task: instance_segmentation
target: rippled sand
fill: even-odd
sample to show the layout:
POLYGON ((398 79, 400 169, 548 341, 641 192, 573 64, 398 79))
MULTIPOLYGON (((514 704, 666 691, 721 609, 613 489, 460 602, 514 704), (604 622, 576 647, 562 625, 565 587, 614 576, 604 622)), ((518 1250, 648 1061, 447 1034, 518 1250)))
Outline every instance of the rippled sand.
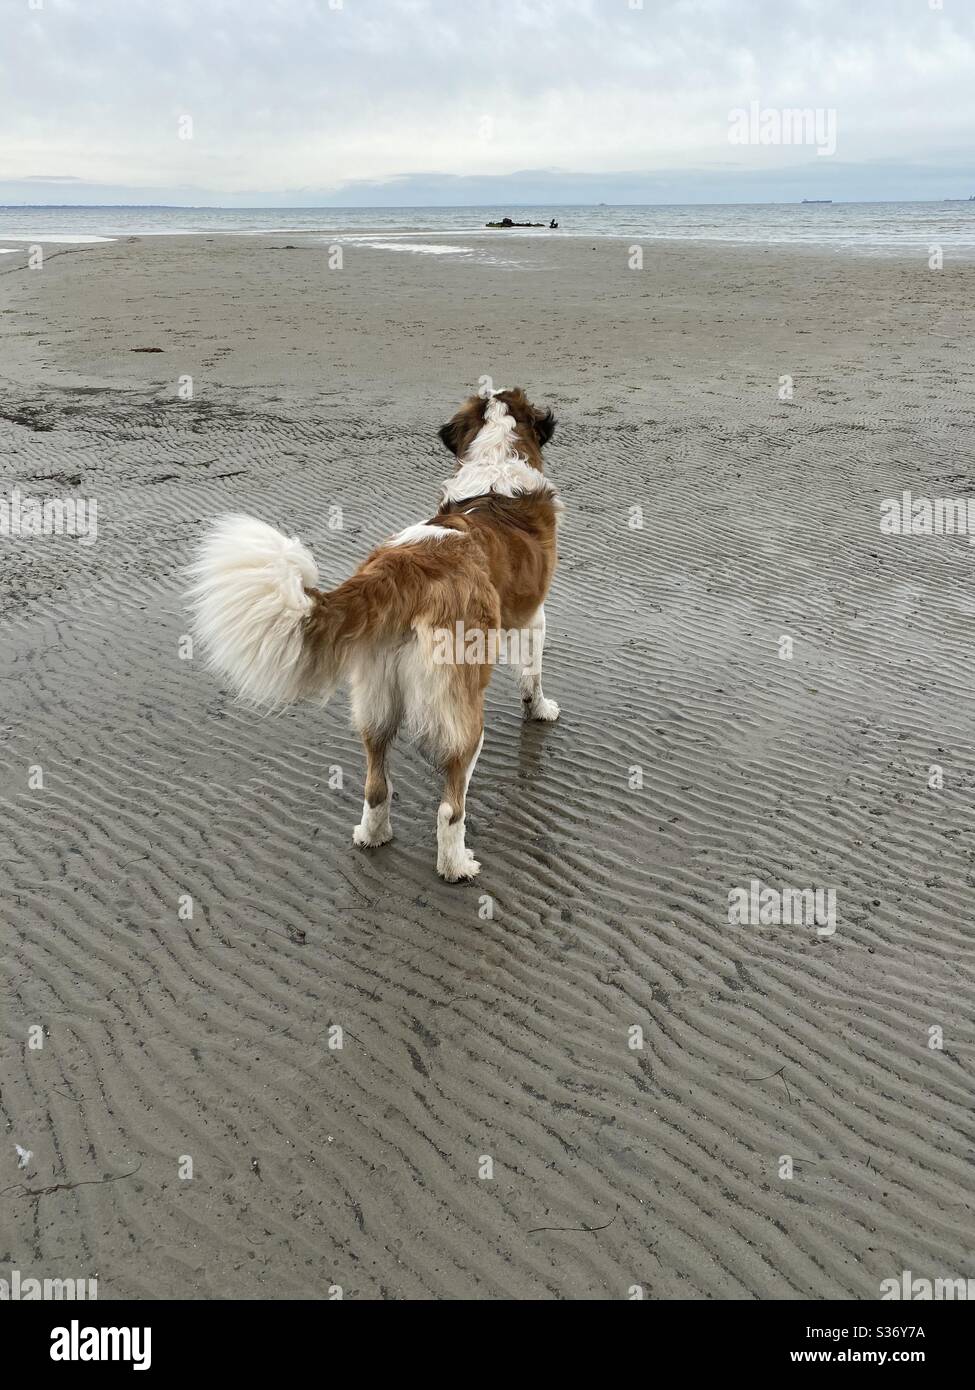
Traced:
POLYGON ((792 252, 649 244, 639 272, 622 244, 505 241, 503 266, 479 242, 470 255, 411 255, 350 244, 331 272, 327 242, 289 238, 157 238, 50 252, 40 273, 12 254, 0 272, 0 492, 98 499, 98 541, 0 539, 2 850, 0 1256, 26 1274, 98 1276, 100 1297, 345 1297, 626 1298, 635 1284, 657 1298, 876 1298, 883 1277, 970 1274, 973 846, 972 551, 964 537, 881 537, 880 500, 901 494, 966 496, 972 489, 973 268, 792 252), (555 727, 523 725, 513 678, 499 670, 490 689, 487 737, 468 800, 469 838, 484 866, 476 887, 446 886, 433 873, 438 782, 409 747, 394 759, 396 841, 378 852, 353 851, 364 764, 343 700, 263 720, 236 707, 198 659, 184 660, 180 568, 207 518, 232 506, 299 533, 332 583, 384 536, 429 515, 450 462, 434 431, 482 375, 527 389, 561 417, 547 460, 568 507, 549 618, 545 687, 564 712, 555 727), (751 884, 835 891, 837 927, 729 925, 728 891, 751 884))

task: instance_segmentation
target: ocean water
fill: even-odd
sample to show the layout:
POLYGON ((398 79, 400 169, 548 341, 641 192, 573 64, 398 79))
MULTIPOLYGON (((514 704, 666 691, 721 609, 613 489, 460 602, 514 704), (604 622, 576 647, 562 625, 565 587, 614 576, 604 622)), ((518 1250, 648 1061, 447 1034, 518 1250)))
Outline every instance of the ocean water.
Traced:
POLYGON ((0 207, 0 250, 24 241, 77 243, 135 235, 316 233, 354 238, 380 249, 411 251, 417 254, 455 254, 458 249, 437 239, 445 236, 488 239, 493 250, 512 234, 539 237, 615 237, 641 241, 660 239, 767 245, 798 245, 867 254, 916 254, 938 245, 948 255, 975 257, 975 201, 940 202, 649 206, 592 206, 376 208, 325 208, 57 207, 0 207), (511 234, 486 229, 485 223, 505 217, 544 224, 541 228, 511 234), (552 216, 560 223, 558 231, 547 230, 552 216))

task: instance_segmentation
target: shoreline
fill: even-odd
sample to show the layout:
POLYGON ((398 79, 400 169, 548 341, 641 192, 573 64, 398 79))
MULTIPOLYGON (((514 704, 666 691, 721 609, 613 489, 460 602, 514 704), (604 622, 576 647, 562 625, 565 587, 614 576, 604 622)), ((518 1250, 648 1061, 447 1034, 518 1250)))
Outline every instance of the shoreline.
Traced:
POLYGON ((0 208, 0 234, 6 224, 14 235, 32 236, 77 234, 158 236, 295 235, 451 238, 518 235, 545 242, 584 239, 710 245, 807 247, 857 255, 921 255, 934 244, 956 259, 975 257, 975 202, 964 200, 867 202, 797 199, 786 203, 598 205, 537 204, 412 207, 252 208, 120 206, 114 207, 29 206, 0 208), (538 226, 504 229, 486 226, 510 215, 538 226), (560 224, 556 231, 547 225, 553 218, 560 224))
MULTIPOLYGON (((488 229, 455 230, 432 227, 424 229, 376 227, 366 228, 309 228, 291 227, 246 230, 214 228, 210 229, 133 231, 87 236, 64 233, 36 233, 0 234, 0 241, 46 245, 92 246, 126 241, 235 239, 246 240, 282 236, 316 239, 328 237, 342 242, 397 237, 405 240, 434 236, 441 242, 457 242, 469 238, 497 239, 500 244, 521 241, 529 243, 560 243, 568 241, 631 242, 652 246, 724 249, 748 252, 790 252, 871 259, 914 261, 929 256, 929 239, 888 244, 787 239, 742 239, 700 236, 670 236, 633 232, 544 231, 534 235, 506 232, 495 234, 488 229)), ((943 246, 946 261, 975 261, 975 239, 969 244, 943 246)), ((16 245, 0 252, 14 253, 22 248, 16 245)))

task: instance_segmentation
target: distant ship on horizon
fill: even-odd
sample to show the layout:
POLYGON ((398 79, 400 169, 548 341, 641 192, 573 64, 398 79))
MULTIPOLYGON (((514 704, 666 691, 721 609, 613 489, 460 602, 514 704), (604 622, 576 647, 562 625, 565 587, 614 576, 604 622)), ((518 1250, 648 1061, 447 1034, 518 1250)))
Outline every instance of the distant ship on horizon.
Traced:
POLYGON ((831 199, 803 199, 802 204, 832 204, 833 200, 831 199))

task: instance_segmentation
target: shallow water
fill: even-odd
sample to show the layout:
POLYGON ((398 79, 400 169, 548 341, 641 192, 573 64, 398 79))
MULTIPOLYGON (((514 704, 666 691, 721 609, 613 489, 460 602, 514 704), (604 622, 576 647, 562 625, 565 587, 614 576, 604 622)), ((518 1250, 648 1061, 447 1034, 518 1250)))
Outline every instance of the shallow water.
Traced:
POLYGON ((93 237, 201 233, 373 232, 387 234, 447 234, 482 235, 496 242, 514 236, 535 238, 604 236, 846 248, 874 254, 932 246, 975 255, 975 201, 644 206, 594 206, 374 208, 56 207, 0 207, 0 240, 87 241, 93 237), (489 230, 484 224, 507 215, 547 224, 538 229, 489 230), (561 224, 556 232, 546 226, 553 217, 561 224))

